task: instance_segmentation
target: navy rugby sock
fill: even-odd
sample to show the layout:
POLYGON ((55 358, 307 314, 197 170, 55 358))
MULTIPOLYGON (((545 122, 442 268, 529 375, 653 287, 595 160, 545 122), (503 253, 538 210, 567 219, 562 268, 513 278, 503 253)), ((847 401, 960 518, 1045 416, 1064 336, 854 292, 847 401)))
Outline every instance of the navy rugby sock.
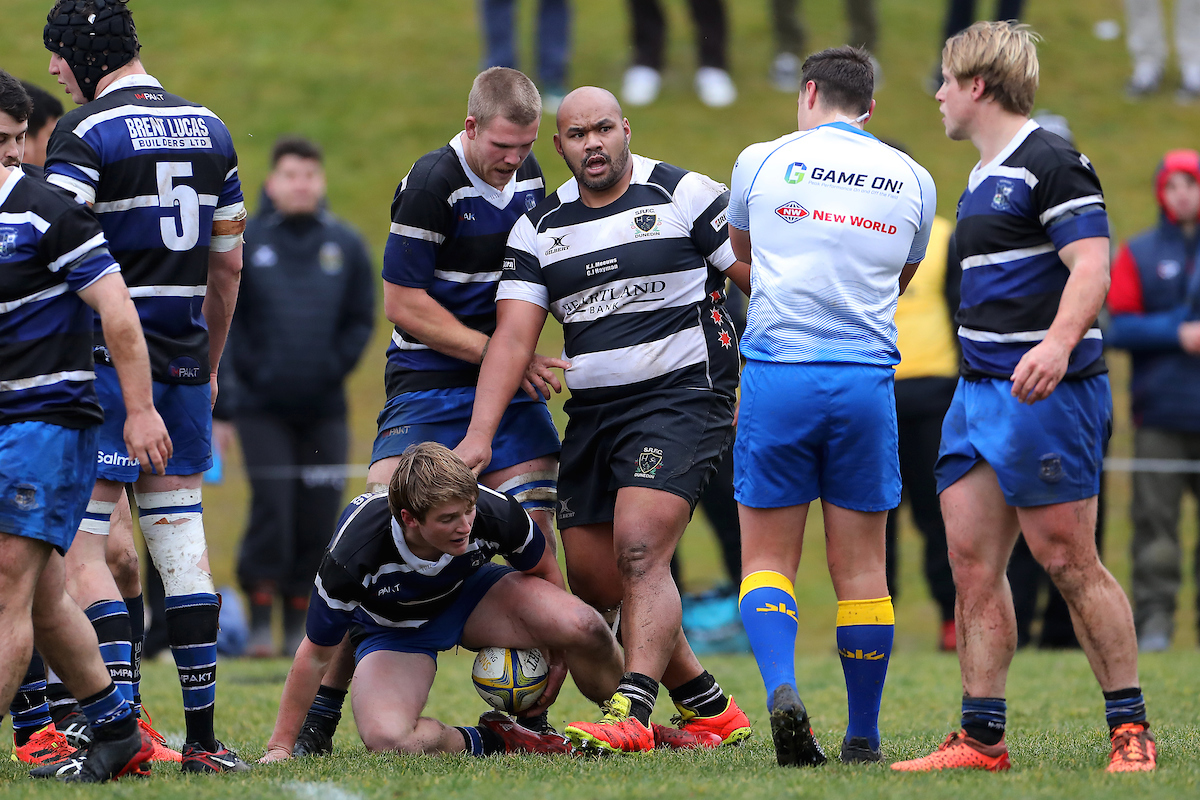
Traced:
POLYGON ((505 752, 506 748, 502 739, 497 733, 481 726, 473 727, 460 726, 455 728, 463 736, 466 746, 466 751, 474 756, 481 757, 505 752))
POLYGON ((669 691, 670 697, 676 705, 687 709, 700 717, 713 717, 722 714, 728 706, 728 700, 714 676, 706 670, 700 675, 669 691))
POLYGON ((209 751, 215 751, 216 745, 213 723, 217 661, 216 642, 218 627, 219 606, 217 596, 211 592, 166 597, 166 621, 170 645, 177 667, 182 689, 187 742, 199 744, 209 751))
POLYGON ((98 738, 105 739, 121 738, 131 732, 136 723, 131 707, 115 684, 111 682, 106 689, 80 701, 82 711, 88 720, 89 726, 98 738))
POLYGON ((995 745, 1003 739, 1006 725, 1006 702, 1004 698, 974 697, 964 695, 962 699, 962 727, 968 735, 986 745, 995 745))
POLYGON ((33 734, 52 723, 46 692, 46 672, 44 662, 35 649, 21 685, 10 706, 15 744, 19 746, 26 744, 33 734))
POLYGON ((125 603, 128 610, 131 634, 132 695, 135 714, 140 717, 141 711, 140 680, 140 667, 144 645, 145 635, 145 615, 143 595, 140 594, 132 598, 125 598, 125 603))
POLYGON ((85 608, 85 613, 95 630, 102 658, 113 681, 127 702, 133 703, 133 681, 130 620, 126 605, 122 600, 101 600, 85 608))
POLYGON ((1110 730, 1127 723, 1146 723, 1146 710, 1144 698, 1139 686, 1109 692, 1104 692, 1106 711, 1106 719, 1110 730))

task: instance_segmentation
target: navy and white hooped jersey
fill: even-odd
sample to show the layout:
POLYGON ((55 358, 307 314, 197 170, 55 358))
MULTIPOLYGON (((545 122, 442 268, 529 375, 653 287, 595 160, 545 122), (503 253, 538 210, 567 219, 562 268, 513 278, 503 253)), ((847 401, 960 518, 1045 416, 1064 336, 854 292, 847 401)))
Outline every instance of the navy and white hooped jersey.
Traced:
MULTIPOLYGON (((245 217, 235 151, 229 131, 212 111, 164 91, 156 79, 139 73, 114 82, 93 101, 64 115, 49 140, 46 165, 47 179, 92 205, 130 288, 146 338, 154 381, 202 385, 209 382, 208 332, 201 311, 206 290, 209 253, 215 236, 245 217)), ((97 346, 97 361, 107 362, 107 349, 97 346)), ((102 345, 101 330, 96 328, 97 345, 102 345)))
POLYGON ((895 314, 903 266, 923 260, 936 209, 936 190, 929 172, 905 154, 846 122, 834 122, 747 147, 734 165, 728 218, 732 226, 751 233, 753 286, 741 351, 750 360, 787 363, 846 363, 887 366, 899 363, 895 314))
POLYGON ((25 175, 20 169, 0 170, 0 316, 0 425, 29 421, 47 422, 71 428, 83 428, 99 423, 104 418, 93 385, 93 311, 76 294, 105 275, 120 271, 108 250, 101 227, 89 210, 55 188, 25 175))
MULTIPOLYGON (((1057 252, 1078 239, 1110 236, 1102 189, 1091 162, 1060 137, 1045 130, 1031 119, 991 163, 974 167, 958 206, 956 245, 962 268, 961 304, 956 316, 963 355, 962 371, 965 378, 1010 378, 1022 356, 1045 337, 1055 317, 1070 273, 1057 252)), ((1094 323, 1071 354, 1065 379, 1078 379, 1106 372, 1101 331, 1094 323)))
POLYGON ((387 492, 359 495, 345 510, 318 570, 307 620, 308 639, 321 646, 337 645, 352 623, 395 629, 417 629, 447 609, 458 597, 467 578, 498 554, 518 570, 532 570, 540 561, 547 545, 542 533, 516 500, 481 485, 467 553, 457 556, 445 554, 437 561, 426 561, 413 554, 406 543, 400 526, 390 513, 387 492))
POLYGON ((543 203, 517 221, 510 238, 496 300, 517 299, 547 308, 564 325, 564 357, 572 363, 564 374, 574 402, 598 402, 664 388, 713 390, 732 397, 738 384, 737 333, 724 306, 724 272, 735 263, 726 225, 727 188, 705 176, 633 154, 632 180, 624 195, 605 206, 591 209, 580 200, 577 182, 572 178, 543 203))
MULTIPOLYGON (((496 327, 495 295, 508 235, 517 219, 544 199, 545 185, 540 167, 531 153, 502 190, 495 189, 473 173, 466 160, 459 133, 448 144, 418 159, 398 187, 392 206, 392 222, 384 256, 383 279, 391 284, 423 289, 467 327, 491 335, 496 327)), ((387 355, 386 385, 388 398, 403 392, 476 386, 479 366, 436 352, 396 325, 387 355)))

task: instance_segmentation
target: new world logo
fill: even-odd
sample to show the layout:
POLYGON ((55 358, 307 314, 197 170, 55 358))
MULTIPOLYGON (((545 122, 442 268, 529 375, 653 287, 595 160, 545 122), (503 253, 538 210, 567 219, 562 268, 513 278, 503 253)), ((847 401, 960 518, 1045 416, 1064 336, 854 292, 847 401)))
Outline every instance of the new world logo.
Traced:
POLYGON ((776 214, 789 223, 794 223, 803 219, 809 216, 809 211, 798 203, 794 201, 790 201, 776 209, 776 214))

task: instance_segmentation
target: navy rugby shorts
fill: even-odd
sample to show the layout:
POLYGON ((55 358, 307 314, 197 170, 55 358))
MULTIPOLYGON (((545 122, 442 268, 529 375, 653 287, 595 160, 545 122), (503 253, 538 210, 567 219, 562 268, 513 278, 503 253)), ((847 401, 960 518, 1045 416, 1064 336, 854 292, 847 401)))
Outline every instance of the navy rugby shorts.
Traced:
POLYGON ((44 422, 29 421, 0 426, 0 532, 47 542, 63 554, 68 550, 82 519, 96 480, 96 459, 97 427, 72 429, 44 422))
POLYGON ((383 651, 427 654, 436 661, 438 652, 449 650, 459 645, 468 618, 490 589, 500 580, 515 570, 506 565, 490 562, 484 564, 463 582, 461 593, 447 609, 418 628, 409 629, 384 627, 379 625, 357 623, 350 628, 351 643, 355 650, 356 664, 372 652, 383 651))
MULTIPOLYGON (((165 424, 173 444, 173 454, 167 465, 166 475, 191 475, 203 473, 212 466, 211 438, 212 434, 211 389, 210 384, 194 385, 171 384, 154 381, 153 398, 155 407, 165 424)), ((115 368, 97 363, 95 387, 105 414, 100 430, 97 458, 99 478, 124 483, 134 483, 142 473, 139 461, 129 459, 123 436, 126 411, 115 368)))
POLYGON ((1000 379, 959 380, 954 397, 943 423, 942 441, 935 472, 939 494, 961 478, 977 463, 985 460, 995 472, 1007 504, 1019 508, 1071 502, 1098 495, 1105 447, 1111 433, 1113 406, 1107 374, 1060 383, 1048 398, 1027 406, 1011 395, 1012 381, 1000 379))
POLYGON ((894 373, 891 367, 844 363, 778 363, 749 360, 742 374, 742 394, 734 452, 735 496, 739 503, 752 508, 779 508, 809 503, 819 498, 839 507, 862 512, 878 512, 896 508, 901 500, 897 421, 894 394, 894 373))
POLYGON ((733 399, 717 392, 686 388, 676 388, 644 392, 629 397, 584 404, 569 399, 565 407, 570 418, 565 432, 559 470, 557 523, 560 530, 579 525, 611 522, 614 518, 617 493, 620 488, 637 486, 664 491, 686 499, 693 511, 700 495, 712 476, 733 432, 733 399))
MULTIPOLYGON (((451 449, 455 448, 465 436, 471 417, 475 395, 475 387, 466 387, 401 393, 389 398, 377 419, 378 431, 372 450, 371 463, 390 457, 401 455, 409 445, 427 441, 437 442, 451 449)), ((540 457, 557 455, 560 449, 558 434, 545 401, 533 401, 521 390, 510 404, 502 418, 492 443, 492 458, 488 467, 489 472, 507 468, 540 457)))

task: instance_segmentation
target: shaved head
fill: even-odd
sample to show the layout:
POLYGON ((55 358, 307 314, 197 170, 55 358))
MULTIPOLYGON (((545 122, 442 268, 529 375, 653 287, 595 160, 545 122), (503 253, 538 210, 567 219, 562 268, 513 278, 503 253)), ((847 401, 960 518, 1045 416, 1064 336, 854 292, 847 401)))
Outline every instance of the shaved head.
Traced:
POLYGON ((611 92, 599 87, 581 87, 568 94, 561 103, 556 118, 557 132, 554 138, 556 148, 575 177, 586 202, 591 198, 602 204, 608 201, 609 195, 619 196, 628 184, 632 166, 629 149, 630 129, 617 99, 611 92))
POLYGON ((567 95, 560 105, 556 118, 557 129, 561 132, 565 124, 570 118, 581 114, 594 118, 609 116, 619 120, 623 118, 621 107, 615 95, 603 88, 591 86, 578 87, 567 95))

